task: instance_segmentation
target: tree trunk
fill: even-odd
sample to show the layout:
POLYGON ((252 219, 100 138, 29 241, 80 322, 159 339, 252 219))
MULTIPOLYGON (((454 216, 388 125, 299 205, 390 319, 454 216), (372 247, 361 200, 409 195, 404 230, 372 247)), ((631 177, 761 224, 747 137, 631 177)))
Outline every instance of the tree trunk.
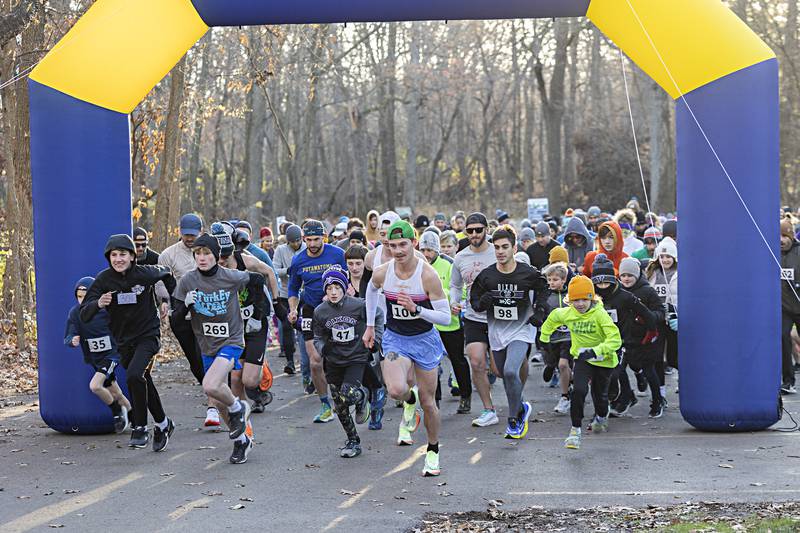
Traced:
POLYGON ((379 119, 379 138, 381 158, 381 173, 386 189, 386 196, 387 208, 392 209, 396 207, 397 201, 397 170, 395 128, 396 86, 396 51, 397 23, 389 23, 387 27, 388 31, 388 39, 387 50, 383 68, 381 85, 382 89, 378 95, 382 98, 379 119))
POLYGON ((406 178, 403 191, 403 203, 413 209, 417 202, 417 191, 418 169, 417 158, 420 129, 420 116, 422 105, 419 68, 420 70, 420 22, 411 22, 410 53, 409 63, 406 67, 408 83, 408 93, 406 105, 407 137, 406 178))
POLYGON ((170 93, 168 111, 165 126, 165 136, 161 167, 155 211, 154 236, 154 248, 160 250, 171 244, 177 233, 180 211, 180 158, 181 116, 184 98, 185 81, 184 70, 186 62, 185 57, 171 70, 170 81, 170 93))

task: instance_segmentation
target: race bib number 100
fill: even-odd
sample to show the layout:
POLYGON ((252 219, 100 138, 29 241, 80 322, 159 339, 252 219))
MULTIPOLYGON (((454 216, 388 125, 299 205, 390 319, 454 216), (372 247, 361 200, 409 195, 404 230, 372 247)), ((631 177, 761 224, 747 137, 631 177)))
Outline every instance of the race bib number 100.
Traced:
POLYGON ((494 318, 498 320, 514 321, 518 320, 518 311, 516 307, 502 307, 496 306, 493 307, 494 313, 494 318))
POLYGON ((413 320, 417 318, 416 313, 413 313, 404 307, 393 303, 392 302, 391 307, 392 318, 399 320, 413 320))
POLYGON ((348 328, 340 329, 332 329, 332 338, 334 342, 341 343, 349 343, 355 339, 355 331, 353 326, 348 328))
POLYGON ((229 336, 229 328, 228 323, 203 323, 202 326, 204 336, 220 338, 225 338, 229 336))

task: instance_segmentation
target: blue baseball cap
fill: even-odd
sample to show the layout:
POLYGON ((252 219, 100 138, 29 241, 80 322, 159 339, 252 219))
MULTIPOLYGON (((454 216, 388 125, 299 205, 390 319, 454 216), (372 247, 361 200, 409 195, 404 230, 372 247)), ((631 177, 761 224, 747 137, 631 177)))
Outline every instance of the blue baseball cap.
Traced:
POLYGON ((203 225, 202 219, 197 214, 186 214, 180 218, 180 233, 183 235, 199 235, 202 229, 203 225))

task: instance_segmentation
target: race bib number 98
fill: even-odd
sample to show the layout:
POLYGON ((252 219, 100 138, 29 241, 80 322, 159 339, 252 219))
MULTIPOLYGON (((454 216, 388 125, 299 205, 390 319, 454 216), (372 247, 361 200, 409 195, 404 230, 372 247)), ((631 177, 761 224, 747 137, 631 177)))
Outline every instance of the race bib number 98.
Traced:
POLYGON ((227 338, 229 335, 229 328, 228 323, 203 323, 202 326, 203 334, 204 336, 220 338, 227 338))
POLYGON ((87 341, 89 348, 90 352, 96 353, 111 350, 111 344, 109 336, 103 336, 105 337, 89 339, 87 341))
POLYGON ((392 302, 391 307, 392 318, 399 320, 413 320, 417 318, 416 313, 413 313, 404 307, 393 303, 392 302))
POLYGON ((516 307, 502 307, 496 306, 493 307, 494 313, 494 318, 498 320, 514 321, 518 320, 518 311, 516 307))
POLYGON ((668 286, 665 284, 659 284, 654 286, 654 288, 659 297, 664 298, 666 298, 668 294, 668 286))
POLYGON ((339 343, 349 343, 355 339, 355 332, 354 327, 351 327, 343 329, 332 329, 332 341, 339 343))

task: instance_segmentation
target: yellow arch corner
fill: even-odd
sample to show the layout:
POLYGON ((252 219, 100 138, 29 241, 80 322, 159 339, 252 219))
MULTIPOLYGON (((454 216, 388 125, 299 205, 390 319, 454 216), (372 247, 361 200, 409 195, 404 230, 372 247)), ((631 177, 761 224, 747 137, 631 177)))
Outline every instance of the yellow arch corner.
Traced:
POLYGON ((643 70, 674 98, 734 72, 775 57, 774 52, 743 22, 719 0, 592 0, 586 16, 643 70), (634 9, 670 71, 675 83, 670 78, 636 18, 634 9))
POLYGON ((154 86, 161 80, 186 52, 208 29, 189 0, 98 0, 74 26, 62 40, 58 42, 31 74, 33 80, 74 97, 102 107, 123 113, 130 113, 154 86))

